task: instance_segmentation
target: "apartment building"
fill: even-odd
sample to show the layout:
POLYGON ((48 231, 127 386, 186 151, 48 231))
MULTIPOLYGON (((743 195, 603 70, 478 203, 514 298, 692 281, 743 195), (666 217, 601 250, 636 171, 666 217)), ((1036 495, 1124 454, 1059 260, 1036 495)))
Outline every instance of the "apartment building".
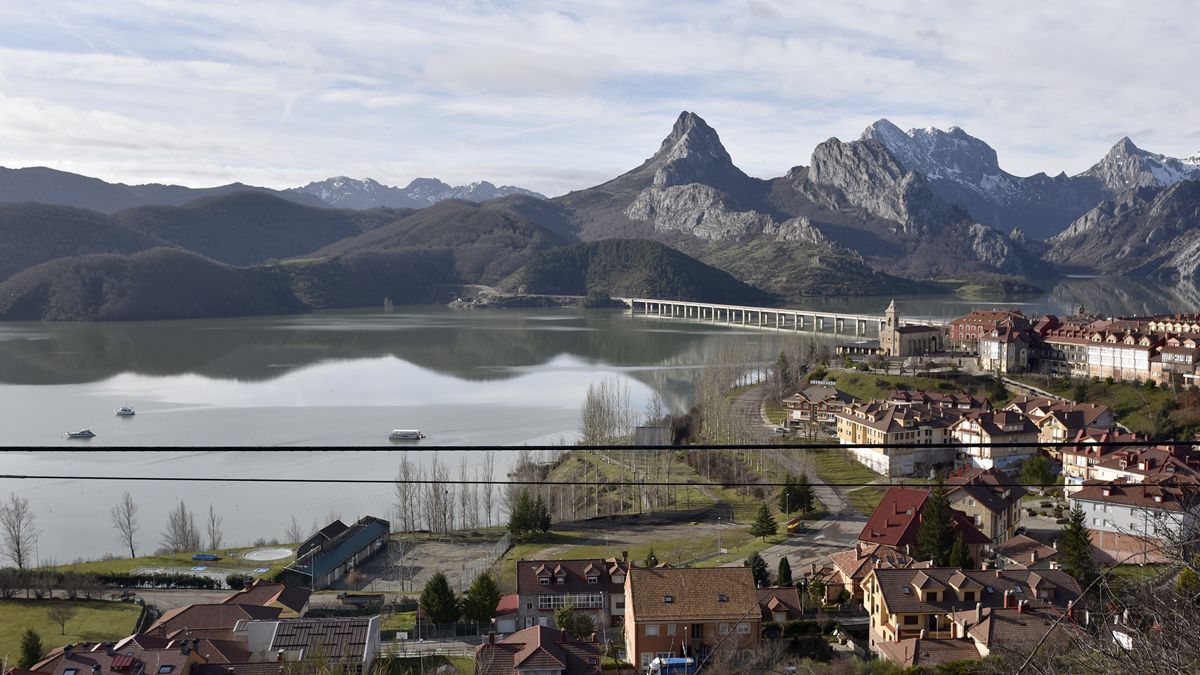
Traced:
POLYGON ((950 427, 950 434, 963 445, 957 450, 956 460, 959 465, 981 469, 1006 468, 1024 461, 1039 451, 1039 429, 1026 414, 1013 410, 996 411, 973 411, 965 414, 950 427), (991 444, 1023 444, 1019 447, 995 447, 991 444))
POLYGON ((1023 487, 1014 484, 1015 478, 995 468, 985 470, 977 469, 962 470, 946 479, 945 484, 946 493, 952 507, 965 514, 980 531, 990 539, 990 545, 994 547, 1012 537, 1020 520, 1020 501, 1027 493, 1023 487))
POLYGON ((814 381, 800 391, 784 399, 782 403, 788 414, 787 425, 811 436, 836 432, 836 415, 844 410, 845 406, 853 402, 853 397, 836 389, 834 381, 814 381))
POLYGON ((625 613, 625 581, 630 565, 627 556, 623 555, 621 559, 522 560, 516 561, 517 597, 517 629, 523 629, 538 625, 554 627, 554 612, 569 604, 577 611, 589 615, 593 620, 600 638, 606 640, 625 613))
POLYGON ((738 655, 748 655, 757 649, 761 638, 762 610, 751 570, 747 567, 695 568, 632 568, 626 578, 624 627, 626 648, 630 662, 643 670, 655 657, 688 656, 703 660, 710 652, 733 652, 738 655))
POLYGON ((875 472, 887 476, 903 476, 926 472, 932 467, 952 463, 955 456, 954 448, 933 448, 921 446, 946 443, 953 439, 949 429, 960 416, 955 412, 939 407, 915 403, 901 404, 874 400, 873 402, 849 405, 837 415, 837 437, 842 444, 885 444, 893 447, 847 448, 848 453, 875 472))
POLYGON ((1158 475, 1137 483, 1124 479, 1101 483, 1088 483, 1069 497, 1071 506, 1081 508, 1086 516, 1094 556, 1098 562, 1137 564, 1167 562, 1173 542, 1194 540, 1200 533, 1200 479, 1194 476, 1158 475))

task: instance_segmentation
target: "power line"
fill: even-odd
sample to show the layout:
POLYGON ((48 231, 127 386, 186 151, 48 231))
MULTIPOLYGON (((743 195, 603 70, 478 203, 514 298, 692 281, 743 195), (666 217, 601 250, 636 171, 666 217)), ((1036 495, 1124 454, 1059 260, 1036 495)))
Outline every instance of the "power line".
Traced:
POLYGON ((906 443, 828 443, 796 444, 756 443, 670 445, 599 444, 565 445, 473 445, 351 446, 133 446, 75 448, 60 446, 0 446, 0 453, 38 453, 51 452, 72 453, 175 452, 213 451, 283 453, 302 452, 448 452, 455 451, 478 452, 564 451, 573 450, 608 451, 708 450, 777 450, 882 449, 922 448, 937 449, 949 449, 983 447, 1006 449, 1017 448, 1068 448, 1155 447, 1167 445, 1198 445, 1196 440, 1128 440, 1094 442, 1065 441, 1026 443, 1016 442, 976 442, 906 443))

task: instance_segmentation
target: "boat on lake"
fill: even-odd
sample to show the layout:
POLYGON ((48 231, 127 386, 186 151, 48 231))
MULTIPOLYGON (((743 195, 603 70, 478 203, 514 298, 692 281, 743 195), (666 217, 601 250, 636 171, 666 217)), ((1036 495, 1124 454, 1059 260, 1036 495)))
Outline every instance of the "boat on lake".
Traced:
POLYGON ((389 440, 419 440, 427 437, 421 431, 413 429, 393 429, 389 435, 389 440))
POLYGON ((97 435, 89 429, 82 429, 81 431, 69 432, 66 434, 67 438, 74 439, 89 439, 94 437, 97 435))
POLYGON ((117 416, 124 417, 131 417, 136 414, 134 410, 129 406, 122 406, 113 413, 117 416))

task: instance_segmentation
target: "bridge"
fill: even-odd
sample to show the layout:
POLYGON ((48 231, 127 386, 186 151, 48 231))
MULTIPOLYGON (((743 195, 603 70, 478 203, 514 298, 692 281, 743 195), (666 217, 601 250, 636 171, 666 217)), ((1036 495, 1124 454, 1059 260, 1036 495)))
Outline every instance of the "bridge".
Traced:
MULTIPOLYGON (((884 314, 872 315, 837 312, 822 312, 809 310, 732 305, 689 301, 643 298, 612 298, 626 304, 634 315, 642 315, 672 318, 692 319, 726 325, 775 330, 825 332, 830 328, 833 335, 850 335, 862 337, 868 335, 868 328, 874 336, 887 327, 884 314)), ((900 325, 944 326, 942 322, 927 320, 900 319, 900 325)))

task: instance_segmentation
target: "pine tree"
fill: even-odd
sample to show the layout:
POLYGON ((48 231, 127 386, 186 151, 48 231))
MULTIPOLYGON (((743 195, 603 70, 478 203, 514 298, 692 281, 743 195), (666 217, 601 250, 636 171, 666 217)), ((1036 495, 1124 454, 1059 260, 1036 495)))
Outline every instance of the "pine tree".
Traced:
POLYGON ((39 635, 33 628, 27 628, 22 636, 20 648, 20 659, 19 666, 24 669, 28 669, 41 660, 44 653, 44 648, 39 635))
POLYGON ((522 490, 511 513, 508 528, 513 535, 519 536, 535 531, 538 526, 535 502, 526 490, 522 490))
POLYGON ((655 567, 660 563, 654 551, 653 547, 651 547, 648 552, 644 562, 646 567, 651 568, 655 567))
POLYGON ((763 502, 760 506, 755 520, 750 529, 751 536, 761 536, 765 542, 766 536, 772 536, 776 534, 778 530, 778 523, 772 515, 767 505, 763 502))
POLYGON ((552 523, 551 516, 548 506, 540 495, 536 499, 533 510, 535 529, 543 533, 549 532, 552 523))
POLYGON ((489 623, 494 614, 501 597, 500 589, 490 574, 485 572, 476 577, 469 588, 463 600, 462 614, 465 619, 481 624, 489 623))
POLYGON ((766 587, 770 585, 770 577, 768 567, 766 562, 756 551, 748 557, 747 562, 752 572, 753 578, 757 587, 766 587))
POLYGON ((777 572, 777 583, 781 586, 791 586, 793 583, 792 574, 789 561, 786 556, 782 556, 779 562, 777 572))
POLYGON ((814 508, 814 496, 812 488, 806 473, 801 473, 798 480, 796 497, 800 503, 800 508, 806 513, 811 512, 814 508))
POLYGON ((961 569, 971 569, 973 566, 973 562, 970 557, 965 540, 962 532, 957 532, 954 538, 954 542, 949 555, 948 566, 961 569))
POLYGON ((1069 512, 1067 523, 1064 527, 1058 543, 1058 559, 1060 566, 1086 586, 1094 579, 1097 573, 1091 550, 1091 539, 1086 527, 1086 517, 1083 511, 1078 505, 1069 512))
POLYGON ((920 522, 917 534, 917 557, 921 560, 932 560, 937 567, 947 566, 954 535, 951 508, 940 481, 926 500, 920 514, 920 522))
POLYGON ((425 620, 436 625, 448 624, 457 620, 460 614, 457 599, 444 574, 438 571, 426 584, 420 596, 420 609, 425 620))
POLYGON ((779 496, 778 505, 781 512, 785 514, 790 514, 800 509, 801 505, 798 495, 799 484, 796 478, 793 474, 788 473, 785 477, 784 481, 784 485, 780 492, 779 496))

